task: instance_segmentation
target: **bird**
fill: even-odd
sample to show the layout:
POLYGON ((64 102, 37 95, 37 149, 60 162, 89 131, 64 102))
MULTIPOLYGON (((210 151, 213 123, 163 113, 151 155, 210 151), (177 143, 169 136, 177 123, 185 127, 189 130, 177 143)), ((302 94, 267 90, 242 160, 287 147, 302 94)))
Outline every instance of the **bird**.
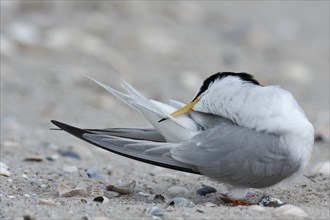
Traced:
MULTIPOLYGON (((147 98, 131 85, 123 80, 122 85, 126 93, 121 92, 92 78, 98 84, 122 101, 144 116, 154 128, 125 128, 83 129, 55 120, 50 121, 61 129, 89 143, 111 152, 129 158, 154 165, 176 170, 205 176, 213 180, 230 186, 229 192, 224 196, 231 201, 244 201, 250 189, 266 189, 286 180, 299 176, 307 165, 312 151, 314 139, 314 129, 303 110, 290 92, 277 85, 262 85, 250 74, 243 72, 218 72, 205 79, 191 102, 187 104, 170 99, 168 104, 147 98)), ((240 202, 236 204, 244 204, 240 202)))

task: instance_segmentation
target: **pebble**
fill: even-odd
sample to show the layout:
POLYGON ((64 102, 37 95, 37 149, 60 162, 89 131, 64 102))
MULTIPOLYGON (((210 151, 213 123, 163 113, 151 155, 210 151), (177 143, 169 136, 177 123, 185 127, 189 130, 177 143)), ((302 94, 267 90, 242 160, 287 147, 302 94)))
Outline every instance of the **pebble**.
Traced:
POLYGON ((85 189, 81 188, 77 188, 73 189, 67 185, 63 183, 60 183, 58 187, 58 191, 60 196, 65 197, 83 196, 87 196, 87 193, 85 189))
POLYGON ((52 200, 40 199, 37 201, 38 204, 43 205, 58 206, 61 204, 52 200))
POLYGON ((293 205, 284 205, 274 210, 274 213, 279 214, 280 214, 290 217, 288 216, 293 217, 304 218, 308 216, 308 214, 300 208, 293 205))
POLYGON ((92 169, 89 169, 85 170, 86 173, 89 178, 94 179, 103 179, 103 176, 96 171, 97 170, 92 169))
POLYGON ((14 148, 19 146, 18 142, 13 140, 6 140, 2 142, 2 146, 8 148, 14 148))
POLYGON ((191 201, 182 197, 176 197, 178 198, 171 199, 168 203, 169 206, 182 207, 187 207, 191 208, 195 207, 195 204, 191 201))
POLYGON ((207 202, 203 205, 206 207, 217 207, 217 205, 216 204, 209 202, 207 202))
POLYGON ((217 192, 217 190, 213 187, 207 185, 203 185, 202 188, 201 188, 197 190, 197 194, 201 196, 204 196, 208 194, 217 192))
POLYGON ((149 193, 144 192, 140 191, 142 192, 138 192, 138 196, 139 195, 146 197, 148 197, 152 195, 149 193))
POLYGON ((55 154, 54 155, 48 156, 47 155, 46 160, 54 162, 52 161, 54 161, 58 159, 59 157, 59 155, 55 154))
POLYGON ((70 173, 78 172, 78 168, 75 166, 71 165, 67 165, 62 168, 65 172, 70 173))
POLYGON ((276 198, 274 198, 269 195, 264 195, 266 196, 263 196, 257 204, 260 205, 261 205, 265 207, 279 207, 285 204, 286 203, 284 203, 278 199, 276 198))
POLYGON ((31 45, 36 45, 39 43, 41 35, 40 31, 38 28, 38 27, 31 23, 25 22, 15 22, 9 25, 9 33, 12 39, 13 39, 17 42, 24 45, 28 45, 33 46, 31 45))
POLYGON ((0 163, 0 175, 8 177, 11 175, 10 171, 8 171, 8 167, 5 163, 1 162, 0 163))
POLYGON ((74 159, 80 160, 81 158, 79 154, 71 150, 65 150, 67 151, 60 152, 61 156, 66 157, 70 157, 74 159))
POLYGON ((106 188, 108 191, 112 191, 117 192, 123 195, 130 194, 133 192, 135 187, 136 183, 137 182, 133 181, 130 183, 118 186, 112 185, 107 185, 106 188))
POLYGON ((178 186, 173 186, 171 187, 167 190, 170 196, 174 197, 178 197, 182 196, 181 197, 186 195, 190 193, 189 192, 186 188, 178 186))
POLYGON ((35 218, 30 215, 23 215, 23 220, 36 220, 36 218, 35 218))
POLYGON ((99 197, 96 197, 92 200, 95 202, 103 203, 104 204, 109 203, 109 199, 107 197, 101 196, 97 196, 99 197))
POLYGON ((120 193, 112 191, 107 192, 105 193, 108 198, 113 198, 121 196, 120 195, 120 193))
POLYGON ((41 156, 37 155, 32 155, 32 156, 25 158, 24 161, 35 162, 42 162, 43 160, 43 158, 41 156))
POLYGON ((153 207, 152 207, 147 210, 147 214, 151 215, 152 216, 158 216, 160 217, 165 215, 167 211, 164 209, 159 208, 155 206, 153 207))

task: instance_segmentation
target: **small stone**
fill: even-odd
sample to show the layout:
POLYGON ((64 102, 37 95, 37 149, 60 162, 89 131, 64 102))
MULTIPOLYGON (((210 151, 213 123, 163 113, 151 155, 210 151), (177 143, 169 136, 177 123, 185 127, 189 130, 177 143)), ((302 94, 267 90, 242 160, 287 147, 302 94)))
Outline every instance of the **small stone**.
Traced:
POLYGON ((8 148, 14 148, 19 146, 18 142, 13 140, 6 140, 2 142, 2 146, 5 148, 5 147, 8 148))
POLYGON ((18 43, 24 45, 33 46, 38 44, 41 38, 40 39, 41 35, 39 28, 32 23, 28 22, 15 22, 9 25, 9 33, 12 39, 18 43))
POLYGON ((274 213, 292 217, 304 218, 308 216, 307 213, 300 208, 293 205, 284 205, 274 210, 274 213))
POLYGON ((24 161, 35 162, 42 162, 43 160, 43 158, 41 156, 37 155, 32 155, 32 156, 25 158, 24 161))
POLYGON ((29 215, 24 215, 23 218, 23 220, 37 220, 35 218, 29 215))
POLYGON ((143 197, 148 197, 152 194, 144 192, 140 191, 142 192, 138 192, 138 195, 145 196, 143 197))
POLYGON ((216 204, 209 202, 207 202, 203 205, 206 207, 217 207, 217 205, 216 204))
POLYGON ((118 186, 111 185, 107 185, 106 188, 108 191, 112 191, 117 192, 124 195, 129 194, 131 194, 134 190, 136 182, 134 181, 133 181, 130 183, 118 186))
POLYGON ((75 166, 67 165, 62 168, 65 172, 70 173, 78 172, 78 168, 75 166))
POLYGON ((263 196, 257 204, 260 205, 261 205, 265 207, 279 207, 285 204, 286 203, 284 203, 278 199, 276 198, 274 198, 269 195, 264 195, 266 196, 263 196))
POLYGON ((92 218, 94 219, 92 220, 111 220, 107 217, 103 216, 97 216, 92 218))
POLYGON ((40 205, 46 205, 55 206, 59 206, 60 204, 59 203, 52 200, 47 199, 49 200, 44 199, 40 199, 36 202, 40 205))
POLYGON ((107 197, 101 196, 97 196, 99 197, 96 197, 92 200, 95 202, 103 203, 104 204, 109 203, 109 199, 107 197))
POLYGON ((97 170, 92 169, 89 169, 85 170, 86 173, 89 178, 96 179, 103 179, 103 176, 96 171, 97 170))
POLYGON ((178 197, 182 196, 180 197, 187 195, 189 192, 186 188, 178 186, 173 186, 171 187, 167 190, 170 196, 174 197, 178 197))
POLYGON ((151 215, 152 216, 158 216, 160 217, 165 215, 167 211, 163 209, 159 208, 155 206, 153 207, 152 207, 147 210, 147 214, 151 215))
POLYGON ((61 156, 66 157, 70 157, 75 159, 80 160, 81 158, 79 154, 71 150, 68 150, 61 152, 61 156))
POLYGON ((51 161, 51 162, 56 161, 59 157, 59 155, 55 154, 54 155, 48 156, 47 155, 46 160, 51 161))
POLYGON ((168 204, 169 206, 182 207, 187 207, 192 208, 196 206, 193 202, 189 200, 182 197, 179 197, 175 198, 169 201, 168 204))
POLYGON ((86 204, 87 202, 87 200, 86 199, 82 199, 80 200, 82 204, 83 203, 86 204))
POLYGON ((8 171, 8 167, 5 163, 1 162, 0 163, 0 175, 8 177, 11 175, 10 171, 8 171))
POLYGON ((202 188, 201 188, 197 190, 197 194, 201 196, 204 196, 208 194, 217 192, 217 190, 213 187, 207 185, 203 185, 202 188))
POLYGON ((112 191, 108 191, 110 192, 105 192, 105 193, 108 198, 113 198, 121 196, 120 195, 120 193, 112 191))

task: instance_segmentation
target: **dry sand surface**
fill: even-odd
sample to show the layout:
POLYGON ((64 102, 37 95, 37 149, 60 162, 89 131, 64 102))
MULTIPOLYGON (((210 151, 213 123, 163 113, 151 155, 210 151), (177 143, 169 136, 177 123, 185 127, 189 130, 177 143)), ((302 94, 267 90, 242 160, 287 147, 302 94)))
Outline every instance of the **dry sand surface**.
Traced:
POLYGON ((254 2, 228 1, 178 1, 174 2, 132 1, 123 2, 97 1, 1 1, 1 160, 0 219, 210 219, 329 219, 329 103, 329 1, 258 1, 254 2), (305 111, 320 137, 314 148, 313 161, 306 173, 293 182, 262 190, 252 190, 251 200, 256 200, 266 193, 289 204, 278 208, 258 206, 242 206, 232 207, 223 204, 219 196, 227 190, 226 186, 203 177, 156 167, 127 159, 96 148, 75 138, 64 132, 49 130, 53 126, 49 120, 54 119, 86 128, 125 127, 149 127, 142 117, 84 76, 86 74, 119 89, 120 78, 128 81, 150 98, 163 101, 173 98, 185 103, 192 99, 204 78, 218 71, 243 71, 251 73, 263 84, 278 84, 292 92, 305 111), (133 182, 126 194, 105 190, 107 185, 123 185, 133 182), (218 191, 202 197, 195 192, 204 184, 214 187, 218 191), (168 205, 175 196, 190 200, 181 207, 168 205), (92 200, 101 195, 109 199, 101 203, 92 200), (68 197, 67 187, 75 188, 72 197, 68 197))

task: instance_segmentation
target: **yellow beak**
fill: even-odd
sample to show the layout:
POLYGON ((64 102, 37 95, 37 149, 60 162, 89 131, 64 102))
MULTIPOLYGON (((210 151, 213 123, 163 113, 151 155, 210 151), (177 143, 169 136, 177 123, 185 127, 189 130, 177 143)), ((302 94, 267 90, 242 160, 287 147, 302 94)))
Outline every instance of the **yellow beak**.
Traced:
POLYGON ((191 112, 194 106, 199 102, 201 98, 196 98, 194 101, 189 103, 185 106, 172 113, 171 112, 171 116, 175 117, 182 114, 189 112, 191 112))

